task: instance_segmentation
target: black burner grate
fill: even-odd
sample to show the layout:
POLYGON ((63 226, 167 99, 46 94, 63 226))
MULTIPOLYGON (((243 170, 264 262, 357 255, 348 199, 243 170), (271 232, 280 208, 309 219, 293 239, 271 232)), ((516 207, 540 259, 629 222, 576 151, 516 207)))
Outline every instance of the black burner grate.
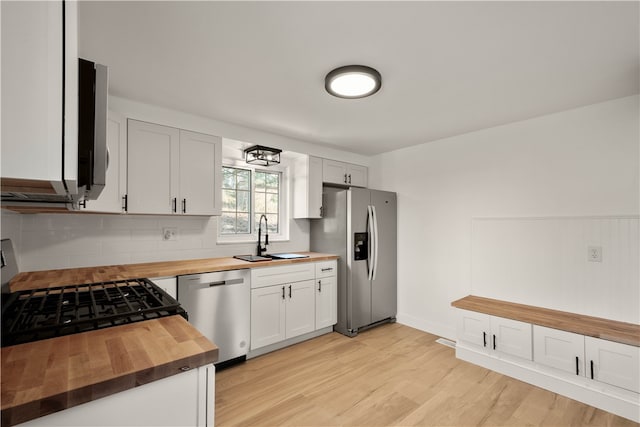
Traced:
POLYGON ((178 314, 187 318, 187 314, 177 301, 148 279, 134 279, 85 285, 63 286, 34 290, 14 292, 8 295, 2 306, 2 347, 59 336, 99 329, 178 314))

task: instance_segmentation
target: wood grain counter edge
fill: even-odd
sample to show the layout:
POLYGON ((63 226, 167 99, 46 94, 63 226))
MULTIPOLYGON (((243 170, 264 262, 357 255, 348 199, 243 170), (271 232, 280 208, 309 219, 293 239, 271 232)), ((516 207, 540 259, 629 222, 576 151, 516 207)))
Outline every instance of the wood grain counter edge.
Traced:
POLYGON ((556 310, 470 295, 450 303, 453 307, 473 311, 547 327, 629 345, 640 347, 640 325, 556 310))
MULTIPOLYGON (((11 426, 158 380, 182 373, 185 367, 192 369, 217 361, 219 349, 179 316, 168 318, 139 322, 132 324, 9 347, 2 348, 2 399, 1 426, 11 426), (94 381, 88 379, 69 386, 61 379, 50 378, 45 374, 39 379, 28 379, 29 372, 45 369, 41 363, 50 364, 56 351, 60 346, 72 348, 73 357, 78 358, 78 347, 87 347, 80 352, 85 358, 97 353, 97 357, 119 359, 129 356, 147 358, 141 368, 124 370, 118 374, 104 375, 94 381), (113 349, 109 349, 107 341, 121 338, 125 334, 131 334, 128 340, 139 339, 134 329, 148 329, 147 340, 158 336, 168 348, 161 347, 161 354, 157 353, 159 348, 147 350, 154 355, 140 355, 140 346, 129 354, 113 354, 113 349), (35 361, 31 355, 49 349, 50 354, 39 355, 40 361, 35 361), (71 344, 62 340, 78 340, 83 339, 82 344, 71 344), (18 366, 11 363, 18 358, 18 366), (151 327, 148 322, 159 322, 151 327), (160 360, 159 364, 150 360, 160 360), (25 354, 16 356, 16 352, 25 354)), ((102 372, 109 371, 108 366, 103 366, 102 372)), ((122 348, 121 352, 127 352, 128 348, 122 348)), ((71 372, 66 372, 66 376, 71 376, 71 372)), ((46 366, 47 372, 52 367, 46 366)))
POLYGON ((310 252, 297 252, 308 256, 308 258, 284 260, 275 260, 260 262, 249 262, 229 257, 214 258, 146 263, 76 268, 36 271, 19 273, 10 281, 10 288, 12 292, 57 286, 87 284, 108 281, 178 276, 182 275, 222 271, 268 267, 280 265, 333 260, 338 259, 338 255, 310 252))

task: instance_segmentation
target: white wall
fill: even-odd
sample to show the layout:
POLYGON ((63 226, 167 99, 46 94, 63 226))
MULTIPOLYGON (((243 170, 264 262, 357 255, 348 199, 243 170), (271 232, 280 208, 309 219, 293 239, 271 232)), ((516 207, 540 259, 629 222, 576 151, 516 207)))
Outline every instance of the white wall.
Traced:
MULTIPOLYGON (((449 138, 376 156, 372 161, 370 175, 371 187, 398 192, 398 321, 444 336, 455 338, 455 317, 450 302, 471 293, 472 218, 486 218, 592 216, 638 216, 640 188, 639 161, 639 96, 633 96, 449 138)), ((613 279, 610 287, 602 291, 626 298, 634 295, 617 288, 613 279)), ((576 298, 594 298, 583 293, 576 298)), ((552 306, 554 295, 546 295, 552 306)))
MULTIPOLYGON (((234 244, 216 244, 217 217, 190 217, 135 215, 57 214, 16 214, 2 210, 1 217, 1 238, 11 238, 16 249, 19 266, 22 271, 132 263, 214 257, 254 253, 254 243, 234 244), (178 241, 162 241, 162 231, 163 227, 176 227, 178 231, 178 241)), ((232 124, 110 96, 110 109, 127 117, 223 137, 223 142, 233 148, 223 150, 225 154, 239 155, 238 140, 248 145, 259 144, 273 146, 291 152, 305 153, 367 165, 370 158, 359 155, 263 132, 232 124)), ((269 252, 305 251, 309 249, 309 219, 289 220, 289 240, 285 242, 270 242, 269 252)))

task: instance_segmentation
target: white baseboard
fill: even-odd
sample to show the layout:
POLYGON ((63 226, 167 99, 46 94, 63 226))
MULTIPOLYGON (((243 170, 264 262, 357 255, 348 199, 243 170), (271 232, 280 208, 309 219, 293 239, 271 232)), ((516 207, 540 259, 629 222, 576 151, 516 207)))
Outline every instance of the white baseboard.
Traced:
POLYGON ((456 356, 460 359, 486 368, 584 403, 631 420, 635 422, 640 422, 640 395, 636 393, 593 381, 582 377, 561 377, 562 374, 549 371, 542 371, 540 366, 525 360, 521 361, 501 359, 488 355, 480 350, 469 347, 459 341, 456 346, 456 356))
POLYGON ((396 319, 397 322, 431 334, 446 338, 453 341, 456 341, 456 329, 455 325, 441 324, 432 322, 402 313, 398 313, 396 319))

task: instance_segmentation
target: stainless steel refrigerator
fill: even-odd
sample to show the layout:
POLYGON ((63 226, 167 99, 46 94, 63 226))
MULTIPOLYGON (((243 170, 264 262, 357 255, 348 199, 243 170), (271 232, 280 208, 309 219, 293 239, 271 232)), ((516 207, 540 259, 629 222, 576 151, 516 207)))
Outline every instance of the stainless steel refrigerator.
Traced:
POLYGON ((338 260, 338 320, 333 330, 349 336, 354 336, 362 329, 381 323, 395 321, 397 310, 397 261, 396 250, 397 232, 396 193, 390 192, 357 188, 346 189, 330 187, 323 187, 323 219, 311 220, 311 232, 310 245, 312 251, 336 254, 340 256, 338 260))

